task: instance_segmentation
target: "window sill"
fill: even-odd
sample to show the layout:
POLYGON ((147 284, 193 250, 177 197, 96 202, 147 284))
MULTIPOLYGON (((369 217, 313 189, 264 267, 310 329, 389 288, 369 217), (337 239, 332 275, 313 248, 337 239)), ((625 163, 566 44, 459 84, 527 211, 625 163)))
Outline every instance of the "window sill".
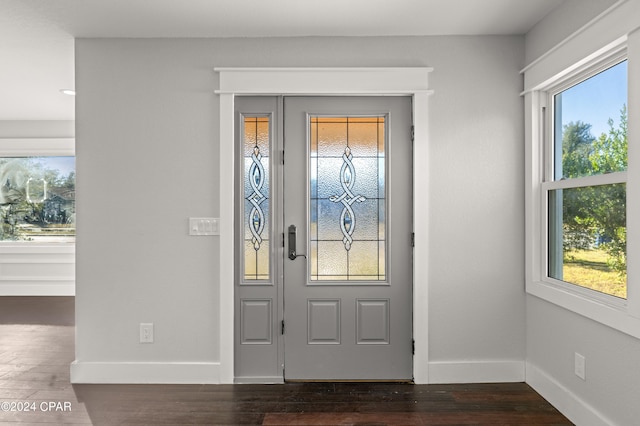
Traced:
POLYGON ((592 320, 634 337, 640 339, 640 319, 634 316, 630 313, 625 301, 622 301, 618 304, 610 304, 592 297, 587 296, 555 284, 541 281, 527 283, 526 292, 531 295, 551 303, 592 320))
POLYGON ((0 242, 0 255, 22 253, 30 253, 28 254, 43 253, 49 254, 58 253, 75 253, 76 242, 44 242, 22 241, 12 241, 10 242, 0 242))

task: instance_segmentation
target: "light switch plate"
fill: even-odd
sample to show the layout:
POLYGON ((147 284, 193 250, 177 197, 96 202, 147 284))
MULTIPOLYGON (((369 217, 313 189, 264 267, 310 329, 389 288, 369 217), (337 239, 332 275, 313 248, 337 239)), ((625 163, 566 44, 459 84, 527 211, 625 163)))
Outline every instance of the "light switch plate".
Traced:
POLYGON ((189 218, 189 235, 200 236, 219 235, 219 218, 189 218))

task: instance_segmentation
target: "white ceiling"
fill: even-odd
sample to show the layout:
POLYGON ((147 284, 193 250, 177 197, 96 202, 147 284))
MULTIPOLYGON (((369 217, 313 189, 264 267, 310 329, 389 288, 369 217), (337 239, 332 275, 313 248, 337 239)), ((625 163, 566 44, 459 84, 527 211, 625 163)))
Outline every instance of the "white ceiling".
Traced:
POLYGON ((74 88, 74 38, 101 37, 145 37, 312 36, 440 35, 523 34, 565 0, 232 0, 0 0, 0 120, 74 120, 74 98, 60 94, 59 89, 74 88))

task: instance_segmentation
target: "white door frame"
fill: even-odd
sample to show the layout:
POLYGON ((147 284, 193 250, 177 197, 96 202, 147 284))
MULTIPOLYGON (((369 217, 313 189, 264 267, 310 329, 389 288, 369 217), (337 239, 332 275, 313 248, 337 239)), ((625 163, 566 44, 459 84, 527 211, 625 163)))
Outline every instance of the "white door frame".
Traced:
POLYGON ((428 147, 428 98, 432 91, 428 89, 428 76, 432 69, 427 67, 397 68, 214 68, 219 75, 219 89, 215 92, 220 96, 219 183, 220 204, 219 275, 220 340, 219 371, 220 383, 234 383, 234 266, 235 262, 234 235, 234 178, 235 174, 234 101, 235 95, 410 95, 413 99, 414 147, 414 180, 413 209, 415 240, 413 274, 413 332, 415 343, 415 352, 413 366, 414 381, 419 384, 428 382, 428 245, 429 219, 428 198, 424 188, 429 188, 428 147))

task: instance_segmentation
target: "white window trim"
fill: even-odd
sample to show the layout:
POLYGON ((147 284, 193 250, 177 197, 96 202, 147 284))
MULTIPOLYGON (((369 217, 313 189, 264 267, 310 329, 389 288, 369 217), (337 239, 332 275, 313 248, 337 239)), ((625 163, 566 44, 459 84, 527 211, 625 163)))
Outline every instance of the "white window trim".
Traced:
MULTIPOLYGON (((425 67, 399 68, 215 68, 220 78, 218 94, 220 99, 220 152, 219 156, 220 230, 219 280, 220 286, 220 383, 233 383, 234 379, 234 234, 234 96, 240 95, 408 95, 413 97, 414 146, 414 160, 428 161, 428 97, 432 93, 428 88, 428 76, 432 69, 425 67)), ((414 282, 414 334, 415 344, 414 367, 414 382, 419 383, 428 383, 428 284, 428 261, 414 262, 413 278, 414 282)), ((428 197, 414 195, 414 217, 421 217, 414 224, 415 240, 414 259, 428 259, 428 197)), ((414 171, 414 180, 428 187, 429 176, 427 167, 415 166, 414 171)))
MULTIPOLYGON (((640 162, 640 152, 629 148, 629 171, 604 175, 572 179, 568 181, 551 181, 549 167, 551 163, 549 145, 552 121, 548 112, 551 97, 559 91, 604 69, 625 58, 631 63, 632 59, 626 56, 627 37, 623 36, 567 70, 562 70, 525 93, 526 189, 526 292, 530 294, 640 339, 640 283, 633 267, 628 267, 627 290, 627 300, 621 299, 547 277, 547 190, 561 188, 633 181, 634 176, 638 174, 635 170, 640 162)), ((627 184, 627 226, 628 232, 627 265, 638 263, 640 253, 636 248, 638 235, 633 232, 636 225, 633 213, 638 195, 633 185, 627 184)), ((628 121, 629 141, 635 140, 635 125, 630 117, 628 121)), ((627 105, 633 104, 634 94, 630 89, 627 105)), ((629 82, 633 77, 629 73, 629 82)))
POLYGON ((75 156, 75 138, 0 138, 0 157, 58 156, 75 156))

